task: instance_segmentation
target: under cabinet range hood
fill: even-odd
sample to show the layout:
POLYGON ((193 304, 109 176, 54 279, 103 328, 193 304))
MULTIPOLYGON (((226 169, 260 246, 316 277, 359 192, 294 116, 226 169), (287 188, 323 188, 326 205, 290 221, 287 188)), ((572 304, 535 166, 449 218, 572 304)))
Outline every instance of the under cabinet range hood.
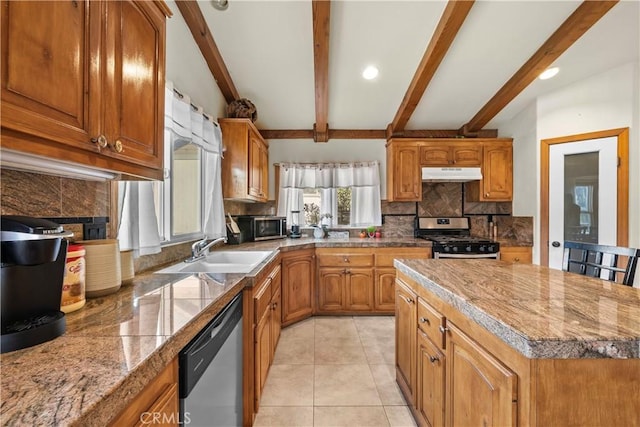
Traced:
POLYGON ((464 182, 478 180, 482 179, 481 167, 424 167, 421 169, 422 179, 423 182, 464 182))

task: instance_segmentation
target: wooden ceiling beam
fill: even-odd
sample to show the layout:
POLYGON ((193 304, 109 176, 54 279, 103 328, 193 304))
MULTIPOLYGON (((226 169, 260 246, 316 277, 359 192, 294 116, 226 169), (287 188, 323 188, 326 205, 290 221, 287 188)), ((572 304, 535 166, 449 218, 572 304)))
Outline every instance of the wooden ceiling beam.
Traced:
MULTIPOLYGON (((383 129, 329 129, 328 134, 328 139, 387 139, 387 130, 383 129)), ((264 139, 313 139, 315 134, 313 130, 298 129, 282 130, 263 130, 259 130, 264 139)), ((403 137, 408 138, 459 138, 459 130, 405 130, 403 137)), ((498 133, 496 129, 484 129, 476 133, 478 138, 496 138, 498 133)))
POLYGON ((413 78, 398 110, 392 122, 389 126, 392 135, 401 135, 406 125, 416 108, 430 82, 460 29, 474 3, 473 0, 467 1, 449 0, 413 78))
POLYGON ((240 98, 239 94, 234 84, 224 61, 218 49, 213 37, 203 16, 197 1, 193 0, 176 0, 177 6, 192 34, 209 68, 221 91, 227 103, 240 98))
POLYGON ((481 129, 532 82, 562 54, 616 4, 619 0, 609 1, 593 1, 589 0, 583 2, 545 42, 531 57, 478 112, 471 120, 460 129, 462 134, 468 134, 473 133, 481 129))
POLYGON ((313 27, 315 96, 315 109, 314 142, 327 142, 329 138, 328 119, 329 89, 328 75, 329 63, 330 9, 331 4, 329 0, 312 0, 313 27))

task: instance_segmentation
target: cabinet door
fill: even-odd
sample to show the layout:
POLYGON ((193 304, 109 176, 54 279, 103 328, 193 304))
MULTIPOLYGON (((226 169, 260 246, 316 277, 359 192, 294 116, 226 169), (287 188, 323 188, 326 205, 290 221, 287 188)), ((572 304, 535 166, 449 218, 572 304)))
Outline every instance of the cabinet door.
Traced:
POLYGON ((376 272, 376 277, 374 289, 374 307, 376 311, 385 312, 393 312, 395 309, 395 278, 396 272, 394 268, 379 268, 376 272))
POLYGON ((313 251, 309 251, 300 255, 293 256, 285 255, 282 260, 282 321, 285 325, 311 316, 313 309, 313 284, 315 268, 313 251))
POLYGON ((163 150, 164 97, 165 29, 165 16, 154 2, 136 1, 107 1, 107 32, 112 35, 106 39, 105 71, 104 100, 105 134, 110 147, 102 153, 121 159, 125 159, 133 163, 157 169, 162 169, 163 150))
POLYGON ((322 312, 341 311, 345 309, 345 276, 344 269, 328 268, 319 268, 318 289, 318 311, 322 312))
POLYGON ((482 145, 479 143, 465 143, 463 144, 454 144, 452 148, 452 164, 456 166, 481 166, 483 157, 482 145))
MULTIPOLYGON (((3 1, 1 9, 2 40, 1 71, 2 127, 70 146, 98 151, 89 140, 99 131, 99 61, 92 61, 92 57, 99 52, 102 25, 101 16, 102 2, 77 1, 73 2, 25 1, 3 1)), ((14 148, 24 151, 34 151, 35 147, 27 142, 19 142, 14 148)), ((3 146, 8 146, 3 135, 3 146)), ((43 152, 33 154, 49 154, 43 152)))
POLYGON ((482 184, 482 192, 480 200, 485 201, 511 201, 513 196, 513 184, 512 171, 513 167, 512 152, 512 147, 511 143, 493 143, 484 145, 484 151, 482 171, 483 175, 482 184))
POLYGON ((258 411, 262 392, 265 384, 272 357, 271 328, 271 316, 272 310, 268 309, 259 320, 255 328, 255 348, 254 368, 255 388, 255 412, 258 411))
POLYGON ((346 279, 345 283, 346 289, 346 306, 347 310, 360 311, 372 311, 374 307, 374 283, 373 270, 369 268, 354 268, 346 270, 346 279))
POLYGON ((427 144, 429 145, 420 147, 420 166, 430 166, 434 167, 443 166, 448 166, 452 163, 451 150, 451 146, 448 144, 427 144))
POLYGON ((416 306, 416 295, 407 285, 403 284, 400 280, 396 280, 396 309, 395 314, 396 326, 395 330, 396 346, 396 374, 397 381, 404 394, 408 404, 415 405, 415 384, 416 337, 417 324, 416 315, 417 311, 416 306))
POLYGON ((447 357, 448 371, 446 384, 447 396, 447 425, 452 427, 466 425, 499 426, 515 426, 517 418, 517 376, 510 370, 454 325, 448 322, 447 357))
POLYGON ((445 403, 445 358, 444 354, 440 352, 437 346, 432 343, 424 332, 418 330, 417 343, 418 352, 417 358, 416 407, 419 413, 427 422, 430 427, 444 427, 445 403))
POLYGON ((393 174, 393 185, 392 190, 393 201, 418 201, 422 200, 420 167, 419 166, 418 149, 417 145, 401 145, 392 147, 393 165, 392 170, 387 172, 393 174))
POLYGON ((252 129, 249 129, 249 166, 248 195, 255 197, 257 200, 264 201, 268 200, 266 194, 268 170, 268 154, 266 146, 260 135, 252 129))

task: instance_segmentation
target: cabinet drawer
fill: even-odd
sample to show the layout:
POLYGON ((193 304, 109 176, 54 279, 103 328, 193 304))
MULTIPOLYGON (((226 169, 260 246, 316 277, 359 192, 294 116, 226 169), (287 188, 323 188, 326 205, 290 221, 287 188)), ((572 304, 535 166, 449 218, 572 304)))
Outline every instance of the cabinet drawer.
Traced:
POLYGON ((503 261, 515 263, 523 263, 532 264, 532 247, 502 247, 500 251, 500 259, 503 261))
POLYGON ((254 308, 255 310, 254 315, 255 323, 259 321, 265 311, 269 309, 272 296, 272 280, 269 276, 260 284, 253 296, 254 300, 254 308))
POLYGON ((372 267, 374 264, 374 258, 373 254, 362 254, 344 253, 342 254, 320 254, 317 258, 320 267, 372 267))
POLYGON ((431 258, 431 249, 427 247, 422 248, 408 249, 391 248, 383 250, 379 250, 376 253, 376 267, 393 267, 394 259, 400 259, 404 258, 411 259, 422 259, 431 258))
POLYGON ((421 298, 419 298, 417 307, 418 319, 418 328, 424 332, 428 337, 442 349, 445 349, 445 335, 440 331, 440 327, 444 327, 445 317, 421 298))

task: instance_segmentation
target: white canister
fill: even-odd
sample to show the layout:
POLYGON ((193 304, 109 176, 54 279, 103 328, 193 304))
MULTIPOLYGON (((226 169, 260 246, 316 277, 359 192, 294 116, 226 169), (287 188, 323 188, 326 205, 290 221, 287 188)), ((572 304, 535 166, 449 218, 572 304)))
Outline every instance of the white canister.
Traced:
POLYGON ((85 293, 88 298, 101 297, 118 291, 121 285, 121 262, 118 241, 114 239, 106 240, 88 240, 77 242, 85 246, 86 276, 86 288, 85 293))

